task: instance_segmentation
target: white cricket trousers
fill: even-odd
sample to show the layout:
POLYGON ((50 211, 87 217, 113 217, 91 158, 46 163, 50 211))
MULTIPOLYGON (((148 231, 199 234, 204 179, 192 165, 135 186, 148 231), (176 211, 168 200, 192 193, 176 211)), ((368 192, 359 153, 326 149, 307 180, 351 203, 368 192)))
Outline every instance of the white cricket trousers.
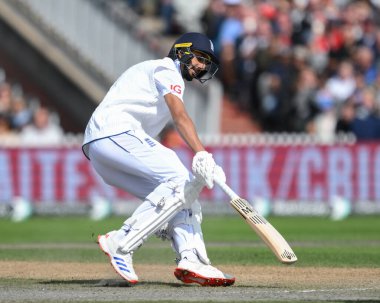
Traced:
MULTIPOLYGON (((165 147, 141 130, 131 130, 121 134, 95 141, 90 143, 89 154, 93 167, 106 183, 122 189, 140 198, 143 202, 134 212, 130 218, 124 222, 123 230, 128 230, 128 222, 137 220, 146 221, 149 215, 156 206, 152 202, 152 196, 158 200, 163 197, 171 195, 173 190, 172 184, 183 191, 185 186, 193 177, 179 159, 175 152, 165 147), (151 200, 147 199, 147 195, 151 200)), ((201 228, 202 217, 200 203, 196 200, 203 186, 197 188, 194 188, 193 195, 188 195, 186 206, 175 215, 164 227, 166 237, 172 241, 172 247, 176 252, 179 259, 184 257, 191 258, 198 258, 205 263, 209 264, 201 228)))
POLYGON ((174 151, 165 147, 154 139, 141 130, 131 130, 124 133, 92 142, 89 149, 89 156, 92 164, 96 171, 103 179, 106 183, 122 189, 143 200, 159 185, 170 181, 180 186, 190 181, 192 177, 190 172, 184 166, 174 151))

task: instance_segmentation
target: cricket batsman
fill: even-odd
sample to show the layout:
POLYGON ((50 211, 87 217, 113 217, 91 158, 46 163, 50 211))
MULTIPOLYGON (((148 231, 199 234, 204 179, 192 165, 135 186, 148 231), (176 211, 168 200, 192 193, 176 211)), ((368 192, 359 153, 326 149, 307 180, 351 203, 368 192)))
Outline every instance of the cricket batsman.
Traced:
POLYGON ((85 131, 83 151, 96 171, 107 184, 117 187, 139 198, 142 202, 128 219, 124 222, 119 230, 114 230, 98 237, 99 246, 108 256, 113 267, 122 278, 133 284, 138 283, 138 277, 133 268, 133 255, 149 236, 153 235, 170 240, 177 255, 177 266, 174 272, 175 277, 185 283, 197 283, 203 286, 229 286, 235 282, 235 278, 212 266, 208 257, 201 228, 202 215, 200 203, 196 200, 203 187, 213 188, 214 179, 225 180, 225 175, 221 167, 216 164, 212 155, 206 151, 199 138, 195 127, 185 108, 183 98, 185 87, 184 80, 191 81, 195 79, 203 83, 212 78, 217 71, 219 62, 214 53, 212 42, 204 34, 192 32, 183 35, 176 40, 169 52, 168 56, 162 59, 145 61, 128 68, 116 81, 91 116, 85 131), (181 162, 175 152, 159 143, 155 138, 171 119, 181 136, 194 153, 191 173, 181 162))

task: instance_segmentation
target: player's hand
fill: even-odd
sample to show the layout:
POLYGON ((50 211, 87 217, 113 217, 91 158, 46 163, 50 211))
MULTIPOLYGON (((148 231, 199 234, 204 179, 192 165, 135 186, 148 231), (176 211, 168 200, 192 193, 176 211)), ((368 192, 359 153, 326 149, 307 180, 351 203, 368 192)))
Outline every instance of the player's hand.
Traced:
POLYGON ((225 181, 226 177, 221 167, 216 165, 211 153, 205 151, 197 152, 193 159, 192 164, 192 170, 194 174, 198 179, 202 180, 209 189, 213 188, 214 184, 214 179, 217 178, 220 180, 225 181))

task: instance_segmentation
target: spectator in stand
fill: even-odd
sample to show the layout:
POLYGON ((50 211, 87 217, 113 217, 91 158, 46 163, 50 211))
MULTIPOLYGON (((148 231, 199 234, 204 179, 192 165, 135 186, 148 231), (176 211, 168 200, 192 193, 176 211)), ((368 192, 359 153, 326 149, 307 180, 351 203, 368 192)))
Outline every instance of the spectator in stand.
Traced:
POLYGON ((375 95, 375 111, 380 117, 380 73, 379 73, 376 78, 376 80, 371 87, 374 89, 375 95))
POLYGON ((300 70, 298 76, 295 81, 295 92, 292 101, 293 108, 288 117, 289 123, 290 125, 289 130, 292 132, 313 132, 313 120, 319 112, 320 110, 316 102, 316 95, 318 87, 318 81, 317 76, 314 70, 309 67, 305 67, 304 69, 300 70))
POLYGON ((19 137, 11 128, 9 117, 4 113, 0 113, 0 146, 14 146, 18 144, 19 142, 19 137))
POLYGON ((352 60, 352 55, 357 47, 358 43, 359 43, 359 39, 357 36, 355 27, 352 24, 346 23, 341 20, 340 19, 341 24, 341 28, 342 36, 343 41, 341 46, 337 53, 330 53, 333 62, 330 62, 330 64, 335 62, 336 57, 338 57, 338 60, 352 60))
POLYGON ((353 94, 352 95, 352 101, 354 105, 360 105, 362 99, 362 95, 363 91, 369 86, 366 85, 364 75, 360 73, 356 73, 355 76, 355 90, 353 94))
POLYGON ((356 50, 354 54, 354 64, 357 72, 364 75, 364 78, 366 85, 372 85, 375 80, 377 76, 377 69, 372 51, 369 47, 365 46, 359 46, 356 50))
POLYGON ((306 0, 295 1, 279 0, 260 0, 254 1, 232 0, 210 0, 203 14, 204 29, 215 43, 215 50, 223 66, 219 76, 222 81, 226 95, 244 111, 251 111, 253 118, 261 123, 263 131, 303 131, 315 133, 328 129, 329 139, 335 120, 337 130, 351 130, 350 117, 353 110, 358 117, 363 117, 362 100, 368 87, 373 87, 376 96, 374 110, 375 116, 380 108, 380 81, 378 69, 380 65, 380 39, 379 6, 376 1, 306 0), (305 83, 305 88, 299 83, 305 83))
POLYGON ((362 26, 363 34, 362 39, 361 41, 363 45, 369 47, 372 51, 372 52, 376 58, 377 54, 377 49, 376 42, 377 36, 376 38, 377 32, 376 25, 372 17, 368 16, 366 20, 363 21, 362 26))
MULTIPOLYGON (((273 32, 271 24, 269 20, 251 13, 244 19, 245 31, 242 36, 238 39, 238 49, 236 61, 238 81, 235 85, 239 87, 239 93, 238 97, 232 95, 239 103, 244 110, 250 109, 257 120, 266 120, 266 117, 260 117, 263 109, 263 104, 267 103, 260 99, 260 95, 262 96, 263 91, 260 85, 265 83, 261 82, 261 77, 262 73, 272 73, 271 67, 276 66, 273 62, 278 53, 277 49, 273 43, 273 32), (246 101, 242 99, 247 94, 240 94, 240 89, 242 81, 246 81, 243 85, 243 89, 250 89, 251 95, 246 101)), ((279 86, 276 92, 282 93, 279 86)), ((279 77, 277 73, 273 72, 275 77, 279 77)), ((283 84, 279 83, 280 86, 283 84)))
POLYGON ((201 22, 202 22, 205 34, 207 35, 214 44, 215 48, 215 51, 217 51, 216 44, 217 37, 224 19, 225 19, 225 6, 222 0, 210 0, 208 5, 203 14, 201 18, 201 22))
POLYGON ((323 7, 315 8, 311 25, 311 32, 310 39, 307 44, 310 52, 310 64, 313 69, 320 73, 327 67, 328 63, 329 45, 327 35, 327 25, 328 21, 324 13, 323 7))
POLYGON ((372 48, 375 57, 376 63, 376 65, 379 66, 380 62, 380 29, 378 28, 376 28, 374 29, 375 33, 374 42, 372 48))
POLYGON ((258 88, 259 96, 261 101, 260 108, 260 116, 261 122, 264 128, 269 131, 281 131, 277 128, 282 128, 278 122, 279 121, 283 121, 281 114, 281 79, 277 74, 273 73, 262 73, 258 81, 258 88))
POLYGON ((135 0, 124 0, 126 4, 138 14, 141 14, 142 12, 142 5, 143 1, 135 0))
POLYGON ((275 35, 277 42, 276 41, 277 46, 279 49, 279 51, 283 51, 284 49, 288 50, 291 46, 291 37, 293 28, 292 27, 292 23, 289 15, 285 13, 281 12, 276 15, 276 18, 271 19, 272 26, 274 29, 275 35))
POLYGON ((164 30, 163 34, 165 35, 169 35, 178 34, 182 32, 182 28, 181 27, 176 20, 175 16, 176 14, 176 10, 173 4, 173 0, 161 0, 160 3, 159 13, 161 17, 164 22, 164 30))
POLYGON ((344 25, 342 21, 336 14, 333 19, 327 19, 327 27, 326 32, 327 42, 329 47, 328 58, 326 69, 331 69, 331 68, 335 70, 337 63, 348 58, 349 56, 349 52, 345 45, 344 30, 343 32, 344 25))
POLYGON ((261 115, 264 123, 264 128, 270 131, 282 132, 283 131, 289 131, 289 122, 287 118, 292 110, 293 108, 291 97, 294 91, 298 74, 296 70, 293 67, 292 57, 289 50, 284 49, 283 51, 277 54, 273 53, 271 59, 268 63, 267 72, 262 72, 258 79, 258 87, 260 103, 260 117, 261 115), (266 83, 269 84, 267 92, 263 89, 266 83))
POLYGON ((351 121, 350 126, 351 130, 359 141, 366 140, 380 140, 380 119, 376 111, 375 92, 371 87, 366 87, 363 91, 361 95, 361 99, 356 112, 355 118, 351 121))
POLYGON ((292 21, 292 29, 293 27, 292 36, 292 43, 296 46, 300 45, 305 46, 310 39, 311 33, 311 26, 312 18, 311 12, 308 11, 308 1, 292 1, 291 6, 288 11, 288 13, 292 21))
POLYGON ((226 11, 225 19, 222 22, 216 45, 216 52, 219 57, 221 64, 221 77, 226 93, 233 96, 236 96, 237 86, 236 80, 237 78, 235 69, 236 49, 236 45, 237 39, 243 34, 243 24, 242 20, 243 14, 241 0, 224 0, 226 11))
POLYGON ((9 83, 5 82, 4 82, 0 84, 0 113, 10 114, 8 113, 11 111, 12 95, 11 85, 9 83))
POLYGON ((189 1, 181 0, 172 0, 175 11, 175 19, 180 25, 182 32, 198 32, 202 30, 202 23, 201 19, 208 5, 208 1, 202 0, 193 0, 189 1))
POLYGON ((336 131, 337 122, 336 105, 335 101, 333 96, 329 90, 326 85, 317 91, 315 98, 315 102, 318 108, 318 112, 312 122, 312 129, 310 132, 314 134, 321 142, 326 143, 333 143, 336 131))
POLYGON ((12 128, 18 131, 20 131, 28 124, 29 124, 32 118, 32 113, 25 100, 23 96, 24 95, 20 95, 16 97, 13 97, 11 107, 11 124, 12 128))
POLYGON ((337 74, 335 74, 327 80, 326 87, 332 97, 337 105, 341 104, 347 100, 355 91, 356 87, 356 82, 354 73, 354 69, 352 63, 348 61, 343 61, 339 63, 337 74))
POLYGON ((64 135, 63 131, 59 125, 53 121, 50 111, 44 107, 38 107, 33 114, 33 119, 32 123, 23 128, 21 132, 21 140, 22 144, 30 146, 53 146, 61 144, 64 135))
POLYGON ((253 10, 253 12, 245 17, 243 23, 244 32, 238 39, 236 45, 236 79, 239 84, 239 94, 236 95, 235 98, 239 106, 242 110, 247 110, 252 111, 251 94, 252 96, 252 83, 254 80, 255 75, 257 71, 257 63, 254 61, 258 50, 258 44, 259 44, 257 32, 258 25, 257 17, 253 10))
POLYGON ((352 131, 351 124, 355 117, 355 106, 353 101, 351 97, 350 99, 343 104, 338 113, 337 118, 337 122, 335 130, 335 134, 352 133, 352 131))

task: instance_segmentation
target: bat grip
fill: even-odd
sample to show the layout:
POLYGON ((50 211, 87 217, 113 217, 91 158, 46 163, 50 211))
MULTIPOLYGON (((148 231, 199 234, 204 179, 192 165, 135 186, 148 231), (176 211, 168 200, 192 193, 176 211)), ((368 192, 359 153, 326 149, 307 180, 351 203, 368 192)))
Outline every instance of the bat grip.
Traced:
POLYGON ((214 180, 215 183, 232 199, 230 200, 232 200, 240 197, 226 184, 226 183, 221 180, 220 180, 216 177, 214 180))

